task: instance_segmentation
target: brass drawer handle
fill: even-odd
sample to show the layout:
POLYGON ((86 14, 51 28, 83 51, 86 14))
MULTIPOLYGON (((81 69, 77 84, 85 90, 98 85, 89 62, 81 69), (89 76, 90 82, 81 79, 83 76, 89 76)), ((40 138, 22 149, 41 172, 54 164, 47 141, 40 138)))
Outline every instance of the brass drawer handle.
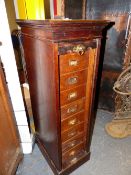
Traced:
POLYGON ((76 145, 76 140, 75 140, 71 142, 70 142, 64 146, 63 147, 64 149, 62 150, 68 150, 76 145))
POLYGON ((77 123, 77 119, 76 118, 71 120, 68 122, 68 125, 75 125, 77 123))
POLYGON ((78 54, 83 55, 85 53, 86 49, 86 47, 84 45, 80 44, 78 45, 73 47, 73 52, 80 53, 78 54))
POLYGON ((78 159, 76 157, 74 158, 69 162, 74 163, 78 160, 78 159))
POLYGON ((78 65, 78 61, 76 60, 69 60, 69 66, 77 66, 78 65))
POLYGON ((76 84, 78 81, 78 77, 72 77, 68 78, 67 82, 68 82, 69 85, 76 84))
POLYGON ((68 133, 68 137, 71 137, 77 134, 77 132, 75 131, 68 133))
POLYGON ((77 111, 77 104, 67 109, 67 114, 69 114, 77 111))
POLYGON ((77 92, 73 92, 69 94, 68 95, 68 100, 70 100, 77 97, 77 92))
POLYGON ((69 154, 69 156, 74 156, 75 155, 75 151, 71 151, 69 154))
POLYGON ((76 146, 75 145, 75 141, 71 143, 70 142, 70 147, 76 146))

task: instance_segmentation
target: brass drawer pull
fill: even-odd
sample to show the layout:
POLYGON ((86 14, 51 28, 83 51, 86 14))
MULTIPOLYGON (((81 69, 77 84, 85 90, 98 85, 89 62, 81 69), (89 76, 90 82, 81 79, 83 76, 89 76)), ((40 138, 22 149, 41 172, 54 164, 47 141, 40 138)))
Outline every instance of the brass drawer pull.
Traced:
POLYGON ((70 147, 71 147, 75 146, 75 142, 71 142, 73 143, 70 143, 70 147))
POLYGON ((74 106, 67 109, 67 114, 69 114, 77 111, 77 104, 75 105, 74 106))
POLYGON ((69 60, 69 66, 77 66, 78 65, 78 61, 76 60, 69 60))
POLYGON ((74 156, 75 155, 75 151, 71 151, 69 154, 69 156, 74 156))
POLYGON ((78 54, 83 55, 85 53, 86 49, 86 47, 84 45, 80 44, 78 45, 73 47, 73 52, 80 53, 78 54))
POLYGON ((77 92, 73 92, 68 95, 68 99, 70 100, 77 97, 77 92))
POLYGON ((69 162, 74 163, 78 160, 78 159, 76 157, 74 158, 69 162))
POLYGON ((75 146, 77 144, 76 140, 72 140, 74 141, 70 142, 64 146, 63 147, 63 151, 68 150, 75 146))
POLYGON ((78 82, 78 77, 69 77, 71 78, 67 78, 69 79, 67 80, 69 85, 70 85, 74 84, 78 82))
POLYGON ((76 118, 71 120, 68 122, 68 125, 75 125, 77 123, 77 119, 76 118))
POLYGON ((68 133, 68 137, 71 137, 77 134, 77 132, 75 131, 68 133))

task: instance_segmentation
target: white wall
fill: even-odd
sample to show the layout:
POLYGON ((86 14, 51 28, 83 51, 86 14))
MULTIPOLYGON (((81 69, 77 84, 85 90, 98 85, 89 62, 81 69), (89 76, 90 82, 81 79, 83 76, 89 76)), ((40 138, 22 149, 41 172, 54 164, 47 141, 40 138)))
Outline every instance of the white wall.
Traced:
POLYGON ((5 4, 4 0, 0 0, 0 41, 2 42, 2 46, 0 46, 0 54, 2 62, 4 66, 6 77, 7 82, 11 99, 15 116, 19 132, 21 140, 21 144, 23 149, 23 153, 31 153, 32 151, 32 137, 29 131, 26 114, 21 91, 18 74, 15 59, 14 52, 11 39, 9 26, 6 11, 5 4))

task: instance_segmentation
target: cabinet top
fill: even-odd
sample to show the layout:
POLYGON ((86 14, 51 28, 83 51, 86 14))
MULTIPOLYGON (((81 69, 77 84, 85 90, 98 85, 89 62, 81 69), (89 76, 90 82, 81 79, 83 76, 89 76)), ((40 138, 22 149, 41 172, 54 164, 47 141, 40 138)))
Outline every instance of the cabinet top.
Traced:
POLYGON ((48 26, 49 28, 49 26, 52 27, 56 27, 60 26, 60 27, 64 26, 68 26, 66 27, 74 25, 77 26, 78 24, 80 28, 80 25, 89 26, 106 26, 110 23, 112 22, 108 20, 81 20, 83 19, 79 20, 63 19, 64 20, 60 19, 55 19, 39 20, 21 20, 17 19, 16 22, 21 26, 27 26, 44 27, 44 28, 48 26))
POLYGON ((48 39, 57 41, 60 40, 75 39, 79 37, 80 38, 84 38, 88 39, 93 38, 97 38, 102 36, 102 31, 106 26, 110 26, 111 25, 111 21, 105 20, 63 20, 53 19, 55 20, 16 20, 17 24, 21 27, 22 33, 22 34, 34 35, 38 37, 42 37, 48 39))

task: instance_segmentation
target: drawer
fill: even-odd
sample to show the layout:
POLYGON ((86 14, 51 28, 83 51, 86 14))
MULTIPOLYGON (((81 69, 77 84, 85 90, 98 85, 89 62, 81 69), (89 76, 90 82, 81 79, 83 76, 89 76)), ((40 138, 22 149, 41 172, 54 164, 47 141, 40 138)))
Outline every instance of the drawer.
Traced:
POLYGON ((62 143, 76 136, 76 135, 80 135, 80 134, 84 133, 84 123, 82 123, 78 125, 73 127, 73 128, 70 129, 66 131, 61 133, 61 135, 62 143))
POLYGON ((79 144, 78 145, 73 147, 73 148, 68 151, 66 151, 66 152, 62 154, 62 158, 63 160, 68 158, 73 157, 76 155, 79 150, 83 150, 85 148, 85 144, 83 142, 79 144))
POLYGON ((85 95, 86 91, 86 85, 80 85, 82 86, 77 86, 77 87, 72 89, 60 92, 60 96, 61 106, 65 105, 81 98, 85 96, 86 94, 85 95))
POLYGON ((66 119, 61 122, 61 131, 63 132, 81 123, 82 122, 84 122, 84 116, 85 112, 84 111, 79 113, 78 113, 66 119))
POLYGON ((61 91, 72 88, 79 85, 86 83, 87 75, 87 69, 84 70, 75 72, 67 74, 64 75, 60 77, 60 89, 61 91))
POLYGON ((82 150, 78 150, 75 155, 67 158, 66 156, 66 159, 63 159, 62 164, 63 169, 67 167, 72 165, 73 164, 74 164, 79 160, 86 155, 86 152, 83 148, 82 150))
POLYGON ((62 144, 62 152, 65 152, 71 149, 77 145, 82 143, 85 142, 85 138, 84 134, 81 134, 79 135, 74 138, 67 141, 62 144))
POLYGON ((84 143, 80 143, 80 144, 76 146, 72 149, 63 154, 62 155, 62 161, 64 165, 64 162, 68 161, 68 163, 71 162, 73 162, 73 159, 75 162, 76 159, 73 158, 77 158, 77 161, 79 159, 81 158, 77 156, 79 155, 80 156, 81 151, 83 153, 85 148, 85 144, 84 143))
POLYGON ((86 41, 76 41, 70 42, 72 41, 68 42, 59 42, 58 45, 58 51, 59 55, 63 55, 69 53, 67 54, 72 53, 73 53, 74 47, 79 46, 77 45, 81 46, 79 45, 84 45, 86 49, 87 52, 90 48, 95 49, 97 46, 96 40, 88 40, 86 41))
POLYGON ((77 54, 79 53, 71 53, 64 55, 60 55, 59 57, 60 71, 60 75, 71 72, 81 70, 87 68, 88 64, 88 51, 87 51, 82 55, 77 54))
POLYGON ((61 119, 64 119, 70 116, 71 115, 72 115, 82 110, 84 110, 85 102, 85 98, 81 98, 83 99, 78 100, 67 105, 62 107, 61 110, 61 119))

